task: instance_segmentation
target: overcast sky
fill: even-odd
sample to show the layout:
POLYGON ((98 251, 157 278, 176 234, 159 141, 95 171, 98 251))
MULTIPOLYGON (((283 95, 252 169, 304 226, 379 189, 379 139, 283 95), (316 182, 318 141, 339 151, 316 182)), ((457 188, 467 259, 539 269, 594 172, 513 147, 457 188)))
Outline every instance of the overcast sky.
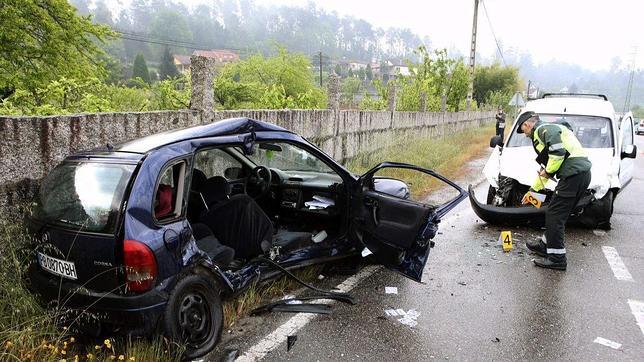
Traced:
MULTIPOLYGON (((484 57, 492 57, 496 51, 496 47, 485 9, 498 40, 506 50, 512 48, 531 53, 536 63, 542 63, 552 59, 580 65, 593 70, 609 69, 614 56, 622 57, 623 66, 628 66, 632 61, 634 52, 637 46, 636 67, 644 70, 644 0, 482 0, 479 9, 477 49, 484 57)), ((474 5, 474 0, 406 0, 384 1, 362 0, 325 0, 313 2, 320 8, 363 19, 378 27, 406 27, 421 36, 428 35, 434 48, 458 49, 464 56, 469 54, 470 38, 474 5)), ((259 5, 284 4, 304 7, 311 0, 255 0, 259 5)), ((179 0, 188 5, 207 2, 207 0, 179 0)), ((114 2, 129 3, 129 0, 110 0, 114 2)))

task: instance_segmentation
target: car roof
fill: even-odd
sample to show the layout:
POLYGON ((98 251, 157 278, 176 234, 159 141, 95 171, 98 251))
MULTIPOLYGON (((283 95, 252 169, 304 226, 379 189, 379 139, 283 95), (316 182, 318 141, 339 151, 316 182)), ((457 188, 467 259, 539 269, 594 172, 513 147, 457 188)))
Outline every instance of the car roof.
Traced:
POLYGON ((531 111, 542 114, 560 114, 565 113, 570 114, 600 116, 612 119, 615 117, 615 111, 611 102, 598 97, 594 98, 584 97, 563 96, 559 97, 548 97, 529 101, 522 111, 531 111))
POLYGON ((81 152, 75 154, 69 157, 80 156, 86 157, 93 155, 106 157, 108 154, 112 157, 119 158, 125 157, 130 158, 127 154, 138 154, 142 155, 160 147, 178 142, 194 139, 212 137, 267 131, 287 132, 293 133, 283 128, 266 122, 243 117, 241 118, 231 118, 191 127, 163 132, 140 138, 115 145, 110 145, 89 151, 81 152))

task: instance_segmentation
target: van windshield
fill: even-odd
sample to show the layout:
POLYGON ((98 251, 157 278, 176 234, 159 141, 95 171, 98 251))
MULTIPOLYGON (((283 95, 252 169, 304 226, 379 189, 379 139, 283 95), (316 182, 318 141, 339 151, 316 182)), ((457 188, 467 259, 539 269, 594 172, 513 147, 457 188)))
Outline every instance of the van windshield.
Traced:
MULTIPOLYGON (((576 136, 584 148, 613 148, 613 136, 611 128, 611 123, 608 118, 592 116, 573 115, 539 114, 540 120, 547 123, 556 123, 564 121, 568 123, 573 129, 576 136)), ((523 134, 518 134, 515 129, 507 143, 507 147, 511 147, 532 146, 532 141, 523 134)))
POLYGON ((52 170, 42 183, 33 217, 41 221, 61 223, 74 226, 85 231, 112 233, 115 228, 116 218, 123 200, 124 193, 131 176, 135 169, 135 165, 110 164, 86 162, 82 163, 69 162, 61 164, 52 170))

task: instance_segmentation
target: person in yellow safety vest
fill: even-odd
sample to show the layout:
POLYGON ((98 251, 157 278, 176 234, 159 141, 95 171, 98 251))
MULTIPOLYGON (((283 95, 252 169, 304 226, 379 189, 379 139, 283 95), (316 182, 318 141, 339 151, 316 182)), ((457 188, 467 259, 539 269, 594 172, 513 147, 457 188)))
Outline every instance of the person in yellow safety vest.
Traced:
MULTIPOLYGON (((538 155, 536 161, 541 165, 541 170, 530 191, 541 191, 549 179, 557 178, 558 182, 550 202, 545 213, 545 222, 546 230, 543 237, 534 241, 530 241, 525 244, 529 249, 544 258, 535 259, 534 263, 540 267, 561 270, 567 270, 567 261, 564 240, 565 225, 571 212, 590 184, 591 176, 591 165, 581 144, 567 124, 551 123, 545 123, 540 120, 538 115, 533 112, 526 112, 518 118, 517 133, 523 133, 532 140, 535 151, 538 155)), ((522 199, 523 204, 528 203, 529 191, 522 199)))

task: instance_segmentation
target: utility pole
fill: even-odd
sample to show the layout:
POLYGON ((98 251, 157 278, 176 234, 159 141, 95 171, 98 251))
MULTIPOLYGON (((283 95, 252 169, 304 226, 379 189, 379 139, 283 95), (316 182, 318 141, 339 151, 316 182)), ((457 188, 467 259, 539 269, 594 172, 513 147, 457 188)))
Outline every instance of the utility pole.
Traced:
POLYGON ((473 96, 473 83, 474 79, 475 57, 476 47, 477 25, 477 19, 479 0, 474 0, 474 11, 472 31, 471 44, 471 49, 469 62, 470 70, 470 82, 466 102, 466 109, 469 111, 471 108, 471 104, 473 96))
POLYGON ((320 87, 322 87, 322 53, 320 50, 319 55, 319 79, 320 87))
POLYGON ((631 70, 629 78, 628 86, 627 87, 627 91, 623 108, 622 113, 626 113, 630 108, 631 99, 632 95, 632 90, 634 78, 637 55, 637 47, 634 47, 632 54, 632 59, 631 70))
POLYGON ((528 100, 530 100, 530 92, 531 84, 531 80, 529 80, 527 89, 526 98, 528 100))

